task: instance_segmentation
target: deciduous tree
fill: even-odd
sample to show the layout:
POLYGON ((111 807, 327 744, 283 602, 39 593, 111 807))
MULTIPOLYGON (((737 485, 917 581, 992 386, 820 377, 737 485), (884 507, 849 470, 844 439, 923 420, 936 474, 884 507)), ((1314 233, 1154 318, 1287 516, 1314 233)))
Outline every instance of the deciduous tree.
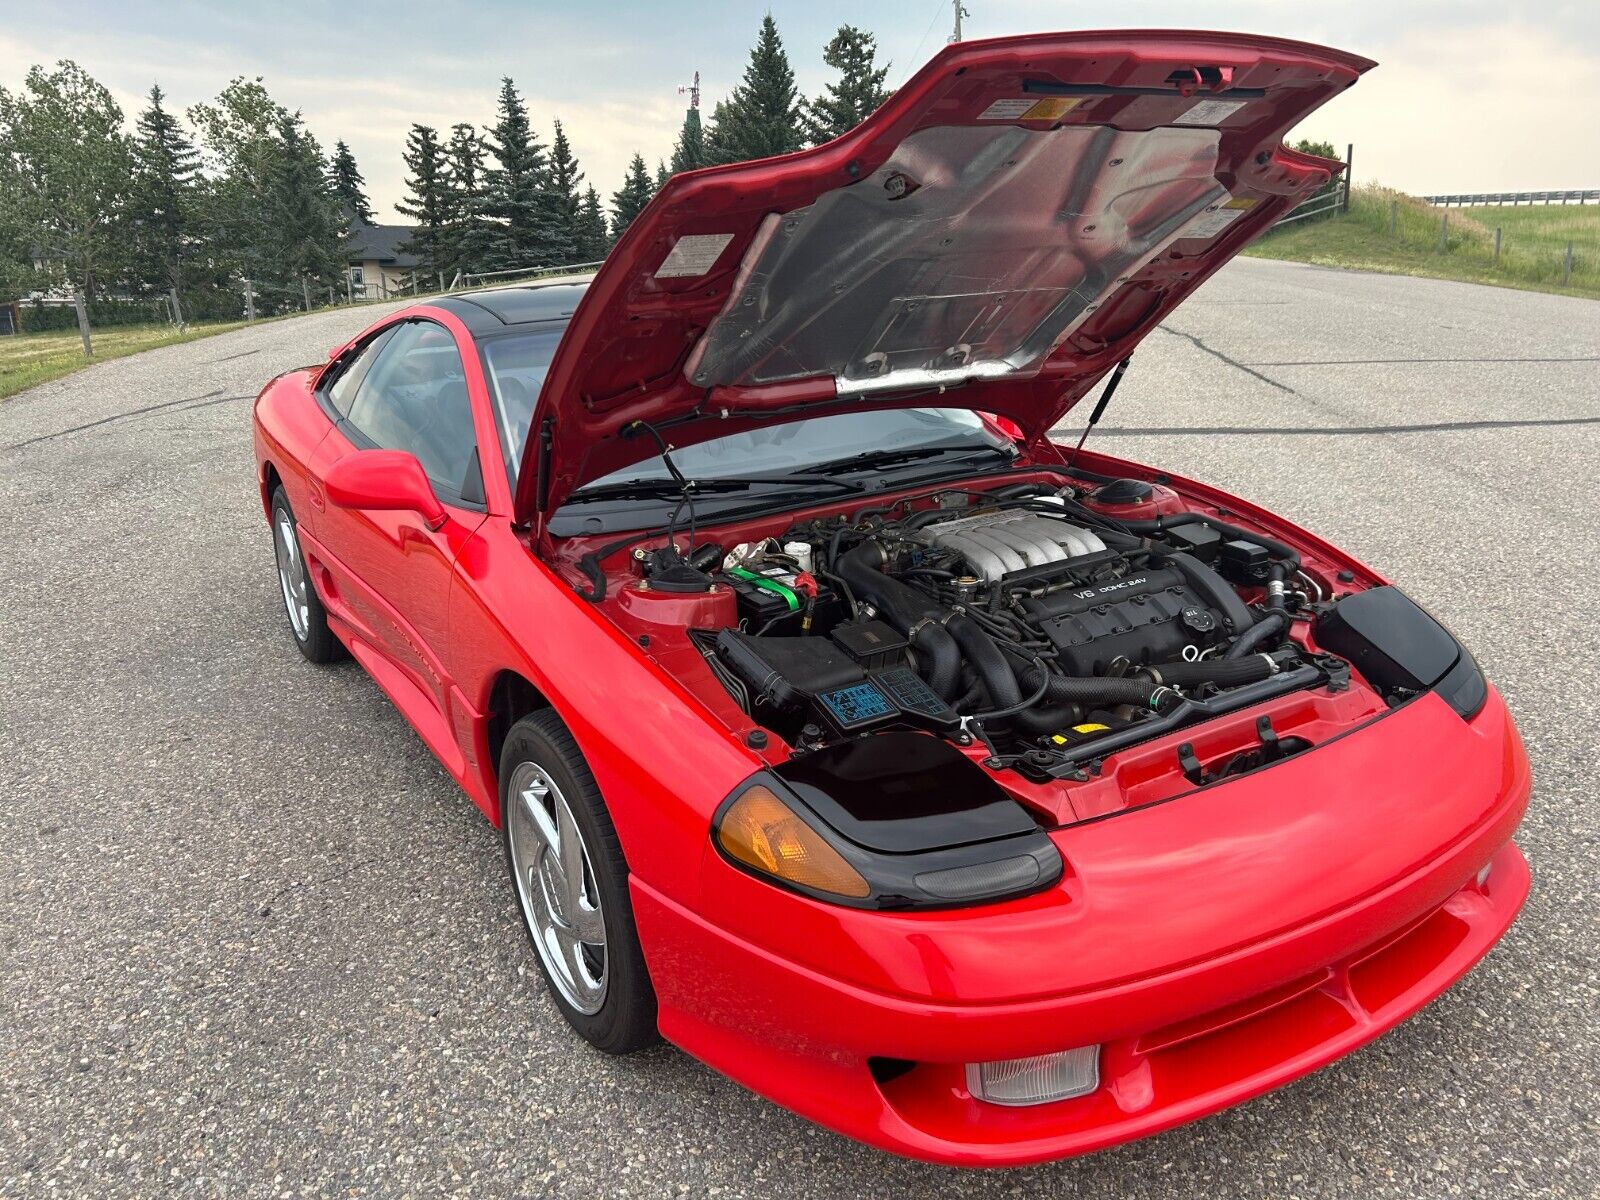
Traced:
POLYGON ((50 70, 34 65, 26 75, 23 89, 14 94, 0 88, 0 143, 9 161, 3 205, 11 207, 28 255, 37 254, 91 298, 121 263, 116 262, 125 244, 120 226, 133 174, 132 144, 123 127, 123 113, 108 91, 73 61, 63 60, 50 70))

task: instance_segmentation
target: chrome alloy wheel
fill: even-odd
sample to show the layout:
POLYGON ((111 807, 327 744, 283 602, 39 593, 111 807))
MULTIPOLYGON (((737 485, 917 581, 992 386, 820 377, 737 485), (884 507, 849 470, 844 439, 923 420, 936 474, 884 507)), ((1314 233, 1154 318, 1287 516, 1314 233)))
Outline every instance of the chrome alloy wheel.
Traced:
POLYGON ((587 847, 570 807, 551 776, 536 763, 522 762, 515 767, 509 785, 508 835, 516 888, 523 913, 548 976, 566 1002, 586 1016, 600 1011, 607 989, 606 933, 599 893, 587 847))
POLYGON ((305 641, 310 631, 310 618, 308 598, 309 583, 292 518, 280 507, 274 515, 273 527, 275 552, 285 607, 297 640, 305 641))

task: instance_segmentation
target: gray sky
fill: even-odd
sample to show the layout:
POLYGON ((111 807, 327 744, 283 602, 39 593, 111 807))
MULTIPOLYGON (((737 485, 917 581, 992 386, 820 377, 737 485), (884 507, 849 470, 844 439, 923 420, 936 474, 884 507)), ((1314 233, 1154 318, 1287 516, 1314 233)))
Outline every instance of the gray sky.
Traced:
MULTIPOLYGON (((402 146, 410 123, 490 122, 500 76, 511 74, 528 100, 536 130, 547 140, 552 118, 562 119, 587 174, 608 199, 635 149, 651 162, 668 157, 686 105, 676 88, 701 70, 706 109, 737 82, 764 11, 771 8, 804 92, 818 92, 827 75, 819 54, 834 29, 847 20, 876 34, 896 85, 938 49, 950 32, 949 0, 675 0, 408 2, 272 3, 232 6, 184 1, 51 0, 43 4, 8 4, 0 36, 0 86, 16 88, 29 64, 73 57, 114 91, 131 120, 151 82, 159 82, 177 108, 210 98, 232 77, 261 75, 279 102, 300 110, 326 148, 342 137, 353 147, 381 218, 403 193, 402 146)), ((1381 63, 1361 83, 1309 119, 1296 134, 1357 145, 1355 176, 1419 193, 1600 187, 1600 138, 1591 113, 1600 88, 1600 5, 1590 0, 1518 6, 1476 0, 1230 0, 1073 5, 1060 0, 968 0, 967 37, 1093 26, 1228 29, 1298 38, 1358 52, 1381 63)))

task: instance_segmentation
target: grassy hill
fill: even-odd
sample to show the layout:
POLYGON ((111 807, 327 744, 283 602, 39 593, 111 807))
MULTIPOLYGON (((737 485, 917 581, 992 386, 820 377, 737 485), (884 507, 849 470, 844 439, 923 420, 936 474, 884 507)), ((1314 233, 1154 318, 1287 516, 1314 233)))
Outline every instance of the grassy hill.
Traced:
POLYGON ((1600 298, 1600 206, 1537 206, 1454 208, 1445 210, 1391 189, 1370 186, 1353 189, 1349 213, 1323 218, 1313 218, 1277 229, 1262 238, 1245 253, 1255 256, 1371 271, 1449 279, 1600 298), (1563 263, 1569 239, 1573 244, 1573 264, 1568 282, 1563 287, 1563 263), (1501 253, 1497 264, 1494 255, 1494 229, 1501 229, 1501 253), (1444 218, 1445 246, 1441 248, 1441 219, 1444 218))

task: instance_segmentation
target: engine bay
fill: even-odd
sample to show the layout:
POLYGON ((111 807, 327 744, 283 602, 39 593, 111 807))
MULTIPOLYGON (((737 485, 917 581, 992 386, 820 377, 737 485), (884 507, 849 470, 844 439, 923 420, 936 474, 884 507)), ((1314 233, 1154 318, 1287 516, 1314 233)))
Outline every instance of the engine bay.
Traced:
MULTIPOLYGON (((895 729, 933 733, 1021 788, 1094 778, 1111 754, 1291 693, 1351 691, 1350 661, 1318 647, 1311 630, 1337 597, 1329 563, 1305 564, 1292 546, 1166 486, 1137 479, 1041 472, 1028 482, 981 480, 852 510, 808 515, 787 523, 704 530, 689 543, 675 536, 632 547, 627 571, 601 605, 663 665, 704 696, 714 686, 763 740, 774 737, 797 756, 895 729)), ((1309 738, 1252 727, 1238 746, 1173 767, 1179 783, 1204 784, 1309 747, 1309 738)), ((1383 705, 1359 679, 1345 712, 1359 716, 1383 705)), ((1331 714, 1313 715, 1325 732, 1331 714)))

